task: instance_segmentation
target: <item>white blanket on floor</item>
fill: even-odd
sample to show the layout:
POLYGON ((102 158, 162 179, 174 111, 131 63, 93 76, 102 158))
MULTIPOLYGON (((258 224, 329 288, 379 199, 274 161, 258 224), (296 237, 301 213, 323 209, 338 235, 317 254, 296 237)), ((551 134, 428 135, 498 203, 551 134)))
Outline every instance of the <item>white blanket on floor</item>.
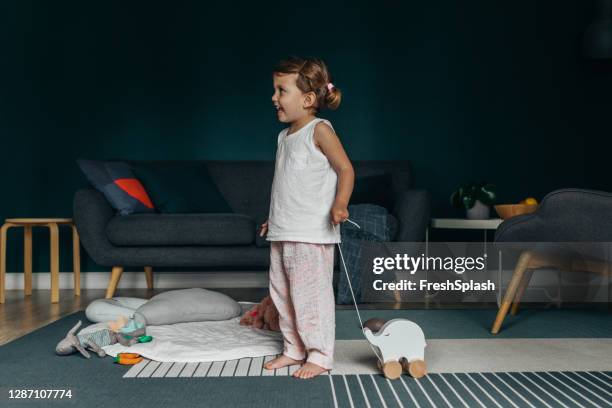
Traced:
POLYGON ((119 353, 126 352, 137 353, 146 358, 162 362, 202 362, 231 360, 249 357, 257 357, 278 354, 282 352, 282 337, 280 333, 239 325, 240 317, 223 321, 193 322, 159 326, 147 326, 147 335, 154 337, 150 343, 138 343, 128 347, 117 344, 103 347, 106 353, 114 357, 119 353))

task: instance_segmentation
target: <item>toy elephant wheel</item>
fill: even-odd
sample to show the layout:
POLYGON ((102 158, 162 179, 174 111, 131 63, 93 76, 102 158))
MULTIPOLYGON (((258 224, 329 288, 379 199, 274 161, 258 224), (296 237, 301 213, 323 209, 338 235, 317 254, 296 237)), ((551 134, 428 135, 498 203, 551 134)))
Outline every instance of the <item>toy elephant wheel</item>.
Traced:
POLYGON ((391 360, 381 364, 380 360, 377 363, 379 368, 383 373, 387 379, 394 380, 400 377, 402 373, 402 365, 397 361, 391 360))
POLYGON ((406 359, 402 359, 401 364, 402 368, 407 372, 414 378, 420 378, 426 375, 427 369, 426 363, 422 360, 415 360, 409 363, 406 359))

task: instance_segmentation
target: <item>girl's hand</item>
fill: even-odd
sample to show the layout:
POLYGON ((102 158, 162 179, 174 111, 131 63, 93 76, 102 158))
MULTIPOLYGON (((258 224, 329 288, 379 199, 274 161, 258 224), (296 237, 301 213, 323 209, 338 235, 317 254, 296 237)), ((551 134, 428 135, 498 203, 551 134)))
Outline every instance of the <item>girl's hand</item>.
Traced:
POLYGON ((268 227, 268 220, 265 220, 267 221, 262 224, 261 225, 261 230, 259 235, 262 237, 267 233, 268 227))
POLYGON ((336 204, 334 204, 331 209, 330 212, 332 223, 335 225, 339 224, 340 222, 344 222, 349 217, 349 213, 347 207, 347 206, 336 204))

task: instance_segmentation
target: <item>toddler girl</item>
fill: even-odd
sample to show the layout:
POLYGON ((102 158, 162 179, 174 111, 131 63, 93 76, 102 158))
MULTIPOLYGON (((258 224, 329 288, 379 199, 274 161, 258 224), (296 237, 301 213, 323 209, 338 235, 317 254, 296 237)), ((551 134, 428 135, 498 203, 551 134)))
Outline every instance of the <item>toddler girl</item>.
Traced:
POLYGON ((332 84, 329 72, 323 61, 312 58, 290 58, 279 62, 273 73, 274 92, 272 99, 279 121, 290 125, 279 134, 268 221, 262 224, 261 237, 267 233, 267 240, 271 241, 270 264, 270 295, 279 313, 279 322, 284 341, 283 355, 265 364, 266 370, 305 363, 292 376, 300 378, 312 378, 332 368, 335 332, 335 303, 332 285, 334 244, 340 242, 340 227, 335 225, 348 219, 347 207, 354 183, 353 168, 330 122, 315 116, 322 108, 336 109, 340 102, 342 92, 332 84))

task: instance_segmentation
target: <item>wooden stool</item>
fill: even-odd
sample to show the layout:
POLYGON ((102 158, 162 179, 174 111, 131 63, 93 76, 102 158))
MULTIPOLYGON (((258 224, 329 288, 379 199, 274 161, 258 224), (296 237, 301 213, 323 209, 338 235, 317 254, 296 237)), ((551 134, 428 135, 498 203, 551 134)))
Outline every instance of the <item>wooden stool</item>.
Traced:
POLYGON ((7 229, 14 227, 24 227, 24 291, 26 296, 31 295, 32 287, 32 227, 48 227, 50 231, 50 259, 51 303, 59 303, 59 230, 58 226, 63 225, 71 226, 72 231, 73 253, 74 287, 75 296, 80 296, 80 249, 79 238, 76 227, 71 219, 67 218, 14 218, 12 219, 6 219, 4 224, 0 230, 0 304, 5 302, 6 247, 7 237, 7 229))

